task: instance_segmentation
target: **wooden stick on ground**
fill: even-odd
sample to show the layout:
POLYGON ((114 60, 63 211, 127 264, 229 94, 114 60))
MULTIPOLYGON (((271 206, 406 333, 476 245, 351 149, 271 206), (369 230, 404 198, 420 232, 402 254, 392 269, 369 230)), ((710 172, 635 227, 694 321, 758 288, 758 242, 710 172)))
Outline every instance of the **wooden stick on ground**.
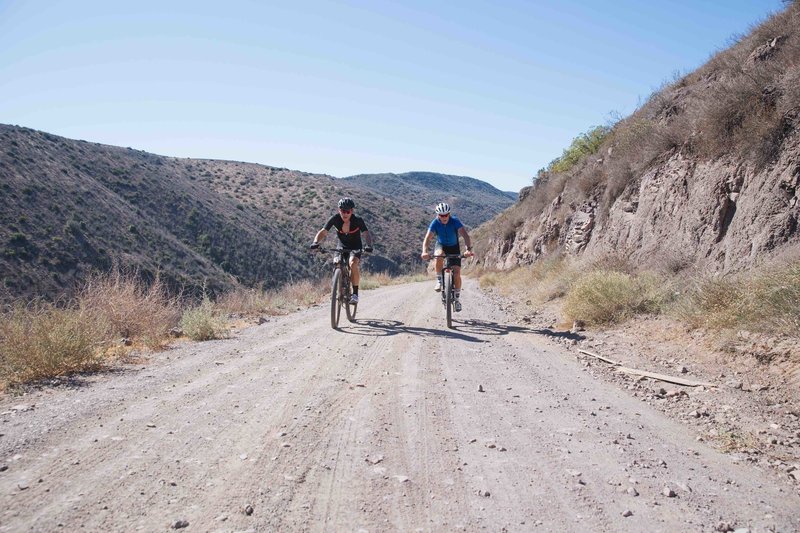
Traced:
POLYGON ((621 366, 621 363, 610 359, 591 352, 584 350, 580 349, 579 352, 590 356, 606 362, 616 366, 621 366))
POLYGON ((618 367, 617 370, 625 373, 643 376, 658 380, 685 386, 698 387, 696 386, 714 387, 714 384, 702 382, 697 382, 685 379, 636 369, 622 366, 621 363, 605 357, 585 350, 579 350, 580 353, 593 357, 618 367))
POLYGON ((697 382, 681 378, 645 371, 621 366, 617 368, 618 371, 630 374, 639 375, 663 381, 686 386, 695 387, 700 386, 709 387, 713 387, 717 386, 711 383, 697 382))

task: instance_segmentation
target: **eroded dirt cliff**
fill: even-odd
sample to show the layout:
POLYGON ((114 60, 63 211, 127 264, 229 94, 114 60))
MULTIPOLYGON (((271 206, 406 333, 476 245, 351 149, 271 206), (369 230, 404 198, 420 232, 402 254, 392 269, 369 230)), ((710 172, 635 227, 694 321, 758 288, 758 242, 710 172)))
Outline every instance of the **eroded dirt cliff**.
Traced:
POLYGON ((552 251, 560 249, 571 255, 592 255, 623 254, 640 264, 648 266, 691 265, 722 272, 739 271, 800 246, 797 228, 800 217, 800 135, 795 134, 775 163, 761 170, 730 155, 707 163, 677 151, 649 169, 639 178, 630 182, 605 214, 596 198, 567 205, 559 194, 539 216, 526 220, 512 233, 493 237, 484 261, 486 266, 502 269, 529 263, 552 251))

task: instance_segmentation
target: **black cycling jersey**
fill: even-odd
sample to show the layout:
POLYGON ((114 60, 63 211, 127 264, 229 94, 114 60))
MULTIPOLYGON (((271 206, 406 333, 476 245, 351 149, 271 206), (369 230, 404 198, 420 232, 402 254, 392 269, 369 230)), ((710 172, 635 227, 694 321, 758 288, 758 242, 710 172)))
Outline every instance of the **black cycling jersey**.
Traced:
POLYGON ((369 231, 363 219, 355 215, 351 215, 350 220, 350 225, 348 234, 342 231, 344 221, 339 213, 331 217, 324 227, 325 231, 330 231, 331 227, 336 227, 338 237, 342 247, 352 249, 362 249, 361 232, 369 231))

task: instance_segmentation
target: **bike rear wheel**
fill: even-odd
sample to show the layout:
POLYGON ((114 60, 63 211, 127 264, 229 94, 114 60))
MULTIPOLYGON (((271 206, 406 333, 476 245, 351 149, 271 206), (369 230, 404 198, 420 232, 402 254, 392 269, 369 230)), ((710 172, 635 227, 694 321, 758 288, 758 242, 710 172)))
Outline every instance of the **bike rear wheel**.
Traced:
POLYGON ((331 326, 333 329, 337 329, 341 311, 340 298, 340 294, 342 291, 342 273, 340 268, 336 268, 333 273, 331 291, 331 326))
POLYGON ((445 293, 445 298, 446 320, 447 327, 452 329, 452 322, 453 300, 454 296, 453 287, 453 277, 452 272, 445 272, 444 277, 444 285, 443 289, 445 293))

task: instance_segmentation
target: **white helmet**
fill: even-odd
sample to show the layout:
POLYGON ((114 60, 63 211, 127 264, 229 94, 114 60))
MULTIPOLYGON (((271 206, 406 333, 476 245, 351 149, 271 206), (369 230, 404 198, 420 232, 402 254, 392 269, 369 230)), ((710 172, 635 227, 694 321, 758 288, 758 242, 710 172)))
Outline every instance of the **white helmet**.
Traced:
POLYGON ((450 213, 450 207, 447 203, 443 202, 436 204, 435 210, 435 214, 442 215, 450 213))

